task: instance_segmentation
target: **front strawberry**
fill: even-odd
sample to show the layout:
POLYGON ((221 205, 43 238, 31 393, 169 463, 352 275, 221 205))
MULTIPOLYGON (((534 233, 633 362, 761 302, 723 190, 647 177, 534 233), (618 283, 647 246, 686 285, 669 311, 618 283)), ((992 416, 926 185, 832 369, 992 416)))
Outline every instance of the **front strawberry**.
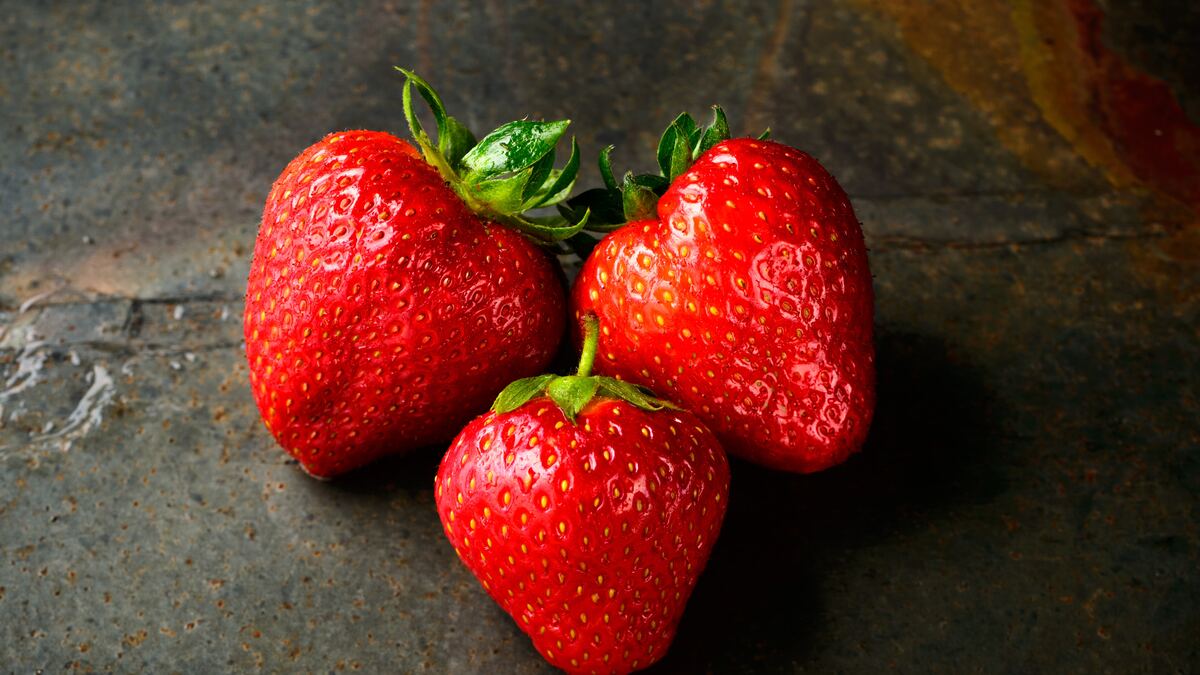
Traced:
POLYGON ((573 205, 591 205, 595 214, 609 214, 609 234, 587 259, 572 294, 575 316, 593 313, 599 316, 603 332, 596 370, 655 388, 694 411, 713 428, 729 451, 769 467, 800 472, 813 472, 838 464, 860 448, 867 434, 874 407, 873 293, 862 231, 843 189, 813 158, 791 147, 762 139, 729 139, 723 114, 717 107, 713 125, 702 131, 684 114, 664 134, 658 155, 664 176, 628 176, 618 188, 603 152, 600 165, 609 189, 582 193, 573 205))
POLYGON ((437 508, 447 535, 458 554, 492 597, 513 617, 550 664, 574 673, 620 673, 647 667, 666 654, 687 600, 717 538, 728 500, 729 472, 726 455, 711 432, 692 414, 671 408, 628 383, 589 375, 598 330, 592 318, 578 375, 562 377, 546 375, 515 382, 499 396, 492 411, 472 421, 457 437, 442 462, 436 481, 437 508))
POLYGON ((582 225, 521 217, 523 210, 556 203, 570 191, 578 166, 577 146, 563 171, 553 169, 554 148, 568 123, 520 121, 506 125, 479 141, 447 114, 432 88, 408 72, 404 110, 421 151, 388 133, 353 131, 331 134, 292 161, 274 184, 267 201, 248 281, 244 327, 253 393, 265 423, 280 444, 314 477, 331 477, 386 455, 449 440, 460 426, 484 408, 513 376, 539 373, 552 359, 563 333, 564 292, 553 260, 520 232, 546 242, 568 237, 582 225), (412 109, 412 87, 429 102, 438 124, 437 145, 425 134, 412 109))

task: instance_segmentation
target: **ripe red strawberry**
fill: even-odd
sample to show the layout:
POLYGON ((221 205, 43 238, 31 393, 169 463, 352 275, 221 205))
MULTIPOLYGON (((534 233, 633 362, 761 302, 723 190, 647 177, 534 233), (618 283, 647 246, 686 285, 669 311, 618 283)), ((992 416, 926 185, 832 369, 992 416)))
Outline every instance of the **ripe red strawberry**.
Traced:
POLYGON ((560 200, 569 191, 579 164, 576 146, 564 171, 553 170, 554 147, 568 123, 519 121, 502 127, 478 142, 446 112, 436 94, 416 76, 406 73, 405 112, 422 153, 392 134, 354 130, 331 134, 293 159, 275 183, 267 200, 247 286, 244 330, 253 393, 268 429, 311 475, 328 478, 386 455, 450 439, 460 426, 482 410, 513 376, 538 373, 552 360, 563 331, 564 293, 555 263, 517 230, 549 240, 571 235, 576 227, 521 218, 520 211, 560 200), (433 109, 439 130, 436 148, 411 110, 411 87, 415 85, 433 109))
POLYGON ((548 662, 571 673, 620 673, 647 667, 666 654, 687 601, 717 538, 728 500, 729 472, 726 455, 711 432, 691 413, 670 408, 628 383, 588 375, 595 348, 596 325, 593 318, 578 376, 546 375, 514 383, 499 396, 493 411, 475 419, 456 438, 442 462, 436 481, 436 502, 443 526, 457 553, 490 594, 515 620, 548 662))
POLYGON ((609 189, 582 194, 575 204, 592 203, 596 214, 622 208, 630 222, 602 240, 584 265, 572 293, 574 315, 596 313, 603 328, 596 370, 653 388, 695 412, 710 425, 730 452, 769 467, 811 473, 840 463, 860 448, 867 434, 874 407, 873 291, 862 231, 844 191, 814 158, 793 148, 767 140, 747 138, 729 140, 724 116, 717 107, 713 125, 703 132, 684 114, 666 132, 658 153, 665 177, 627 175, 619 195, 604 151, 600 163, 609 189))

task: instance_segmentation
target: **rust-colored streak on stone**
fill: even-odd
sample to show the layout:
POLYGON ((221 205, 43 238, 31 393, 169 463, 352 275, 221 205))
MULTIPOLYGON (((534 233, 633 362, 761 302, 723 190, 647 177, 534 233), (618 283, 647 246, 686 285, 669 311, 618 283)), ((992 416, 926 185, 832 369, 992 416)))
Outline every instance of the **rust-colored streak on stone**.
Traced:
POLYGON ((1021 40, 1014 26, 1010 7, 1005 3, 992 1, 961 3, 950 0, 858 0, 861 4, 894 23, 904 41, 915 54, 930 64, 952 88, 989 119, 999 140, 1027 166, 1054 187, 1067 187, 1068 167, 1078 161, 1075 152, 1051 126, 1047 125, 1029 93, 1022 59, 1021 40))
POLYGON ((1091 79, 1080 75, 1092 69, 1092 64, 1084 51, 1078 48, 1079 41, 1078 28, 1069 8, 1061 2, 1032 2, 1028 0, 1017 0, 1013 5, 1012 20, 1021 41, 1020 50, 1024 72, 1033 103, 1038 107, 1044 119, 1090 164, 1101 169, 1114 185, 1127 188, 1137 183, 1135 176, 1124 164, 1101 126, 1093 123, 1091 79))
POLYGON ((1200 208, 1200 128, 1190 120, 1166 83, 1137 70, 1120 56, 1104 45, 1101 39, 1103 12, 1090 0, 1066 0, 1079 28, 1079 47, 1090 62, 1091 68, 1080 73, 1091 80, 1091 92, 1097 113, 1094 119, 1111 139, 1117 151, 1136 176, 1152 188, 1186 204, 1195 211, 1200 208))
POLYGON ((1103 13, 1091 0, 1064 0, 1053 4, 1019 0, 1012 15, 1022 40, 1022 53, 1030 89, 1046 120, 1067 139, 1086 160, 1103 170, 1116 186, 1142 185, 1156 192, 1161 206, 1186 205, 1194 223, 1200 199, 1200 128, 1190 121, 1166 83, 1140 72, 1104 44, 1101 38, 1103 13))
POLYGON ((764 119, 764 102, 773 91, 777 81, 780 54, 784 45, 793 16, 793 3, 789 0, 782 0, 769 39, 763 47, 757 62, 750 94, 746 107, 747 111, 747 128, 757 129, 770 125, 764 119))
POLYGON ((971 3, 859 0, 895 23, 909 48, 933 66, 948 84, 992 120, 998 138, 1051 185, 1060 186, 1064 147, 1101 171, 1115 187, 1150 189, 1157 199, 1151 218, 1195 222, 1200 209, 1200 128, 1189 119, 1165 82, 1139 71, 1101 41, 1103 13, 1092 0, 1017 1, 1011 5, 999 2, 971 3))
POLYGON ((430 17, 433 4, 431 0, 420 0, 418 12, 417 51, 417 63, 421 73, 429 73, 433 62, 430 41, 430 17))
POLYGON ((1169 261, 1194 261, 1200 258, 1200 246, 1192 232, 1200 221, 1200 128, 1189 119, 1165 82, 1140 72, 1102 42, 1103 12, 1090 0, 1064 0, 1048 3, 1019 0, 1012 15, 1022 40, 1022 52, 1030 90, 1045 119, 1090 163, 1100 168, 1115 186, 1149 189, 1155 199, 1144 210, 1146 220, 1186 223, 1191 226, 1163 240, 1158 248, 1169 261))

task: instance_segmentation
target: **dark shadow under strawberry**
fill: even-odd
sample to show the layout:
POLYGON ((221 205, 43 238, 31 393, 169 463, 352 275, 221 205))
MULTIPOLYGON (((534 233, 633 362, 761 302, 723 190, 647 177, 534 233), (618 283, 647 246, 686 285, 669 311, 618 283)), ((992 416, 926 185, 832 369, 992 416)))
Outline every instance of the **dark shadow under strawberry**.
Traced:
POLYGON ((952 511, 987 503, 1006 490, 1002 467, 1007 458, 997 455, 995 420, 1005 418, 981 373, 961 352, 934 336, 882 331, 878 339, 879 399, 875 421, 864 451, 838 467, 807 477, 772 471, 743 462, 734 462, 731 503, 725 526, 679 630, 675 647, 661 663, 663 673, 686 672, 753 673, 778 663, 811 663, 828 644, 851 641, 868 626, 895 623, 894 604, 870 603, 855 607, 855 590, 888 588, 889 567, 894 561, 893 544, 934 527, 952 511), (825 620, 830 616, 861 616, 861 625, 828 626, 825 620))

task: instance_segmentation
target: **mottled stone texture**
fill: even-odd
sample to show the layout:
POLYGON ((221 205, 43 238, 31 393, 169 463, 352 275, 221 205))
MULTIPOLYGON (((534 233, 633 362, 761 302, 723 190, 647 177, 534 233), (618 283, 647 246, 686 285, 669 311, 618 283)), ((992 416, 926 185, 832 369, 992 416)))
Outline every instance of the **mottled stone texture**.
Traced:
MULTIPOLYGON (((252 406, 241 342, 241 300, 258 214, 269 184, 289 158, 330 130, 363 127, 402 131, 396 63, 413 66, 441 90, 451 111, 478 131, 518 116, 571 117, 587 154, 615 142, 617 165, 648 169, 656 133, 677 111, 723 102, 738 132, 771 126, 775 137, 811 152, 844 182, 865 225, 878 298, 879 411, 868 447, 842 467, 814 476, 780 475, 735 462, 728 524, 661 672, 1190 672, 1200 661, 1199 241, 1195 211, 1081 152, 1060 118, 1041 118, 1022 83, 1036 71, 1018 55, 1007 2, 972 3, 963 17, 906 2, 614 3, 247 3, 217 2, 0 3, 0 670, 222 671, 545 672, 527 640, 459 564, 440 531, 431 496, 437 448, 327 484, 308 479, 275 447, 252 406), (963 79, 964 62, 984 79, 963 79)), ((1178 56, 1195 53, 1194 5, 1106 2, 1105 44, 1128 63, 1169 84, 1185 108, 1195 111, 1196 78, 1178 56)))

